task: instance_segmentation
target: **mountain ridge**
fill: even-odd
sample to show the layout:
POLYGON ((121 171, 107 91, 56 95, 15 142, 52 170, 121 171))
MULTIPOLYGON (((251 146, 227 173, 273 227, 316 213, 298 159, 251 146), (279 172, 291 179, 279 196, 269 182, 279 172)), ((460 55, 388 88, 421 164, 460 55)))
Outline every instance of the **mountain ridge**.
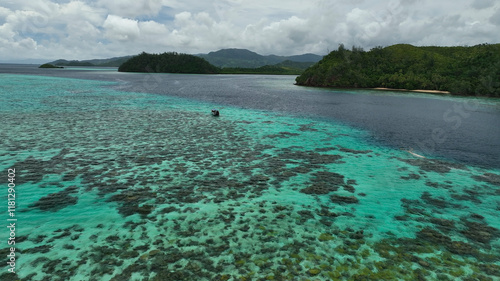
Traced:
POLYGON ((203 54, 197 54, 196 56, 202 57, 212 64, 219 67, 230 67, 253 68, 261 67, 267 65, 274 65, 285 61, 306 62, 312 65, 320 60, 324 57, 322 56, 310 53, 304 53, 306 54, 288 56, 266 55, 261 55, 248 49, 229 48, 203 54))
MULTIPOLYGON (((288 61, 297 62, 306 67, 312 65, 322 59, 322 56, 309 53, 299 55, 285 56, 269 55, 265 56, 249 50, 248 49, 228 48, 210 52, 206 54, 196 54, 194 55, 205 59, 212 64, 218 67, 258 68, 267 65, 274 65, 288 61)), ((73 60, 59 59, 48 63, 51 64, 61 66, 88 66, 111 67, 118 67, 134 55, 128 55, 130 56, 125 56, 102 59, 78 60, 73 60)))
POLYGON ((79 60, 71 60, 59 59, 49 63, 50 64, 62 66, 89 66, 112 67, 117 67, 129 59, 134 56, 129 55, 129 56, 114 57, 105 59, 101 59, 79 60))

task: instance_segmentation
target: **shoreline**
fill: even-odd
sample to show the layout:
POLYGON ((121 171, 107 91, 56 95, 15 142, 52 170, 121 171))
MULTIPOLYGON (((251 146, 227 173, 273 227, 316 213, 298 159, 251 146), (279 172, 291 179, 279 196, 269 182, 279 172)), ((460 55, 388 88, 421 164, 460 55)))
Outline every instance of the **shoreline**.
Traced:
POLYGON ((425 90, 419 89, 413 90, 393 88, 379 87, 368 87, 364 88, 356 87, 341 87, 325 86, 309 85, 294 83, 294 85, 299 86, 306 87, 321 88, 337 90, 343 90, 341 89, 350 90, 368 90, 383 91, 406 92, 422 93, 429 94, 446 96, 455 97, 470 97, 477 98, 496 99, 500 99, 500 97, 493 96, 489 95, 470 95, 448 92, 450 91, 429 90, 425 90))
MULTIPOLYGON (((326 88, 334 89, 367 90, 389 91, 403 92, 407 92, 424 93, 441 95, 460 96, 467 96, 469 95, 455 94, 454 94, 448 91, 432 90, 428 90, 418 89, 414 90, 402 89, 395 88, 377 87, 344 87, 324 86, 310 85, 294 83, 294 85, 307 87, 311 87, 326 88)), ((491 97, 489 96, 474 96, 477 97, 491 97)))
POLYGON ((440 94, 445 94, 449 95, 452 93, 448 91, 430 90, 423 90, 419 89, 415 90, 402 89, 388 88, 381 87, 377 87, 375 88, 369 88, 367 89, 379 90, 390 91, 394 91, 413 92, 425 93, 440 94))

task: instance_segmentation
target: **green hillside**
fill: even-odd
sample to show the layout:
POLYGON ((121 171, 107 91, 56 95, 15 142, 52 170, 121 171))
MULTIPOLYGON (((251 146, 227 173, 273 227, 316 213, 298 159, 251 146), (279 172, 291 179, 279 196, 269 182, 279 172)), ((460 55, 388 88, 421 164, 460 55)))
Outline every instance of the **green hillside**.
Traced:
POLYGON ((301 62, 291 61, 287 60, 273 65, 265 65, 260 67, 254 68, 232 67, 227 67, 221 68, 220 73, 223 74, 257 74, 280 75, 299 75, 306 69, 311 65, 311 63, 305 62, 301 62))
POLYGON ((118 71, 123 72, 137 72, 160 73, 187 73, 206 74, 219 73, 219 69, 202 58, 193 55, 181 54, 174 52, 159 54, 149 54, 144 52, 131 58, 125 62, 119 67, 118 71))
POLYGON ((229 67, 219 68, 211 64, 204 59, 193 55, 173 53, 153 54, 149 54, 143 53, 128 60, 121 65, 118 70, 123 72, 178 73, 218 74, 260 74, 283 75, 297 75, 303 72, 311 64, 306 62, 298 62, 286 61, 273 65, 266 65, 259 67, 252 68, 234 67, 229 67))
POLYGON ((306 70, 296 79, 297 85, 346 88, 369 88, 382 87, 413 90, 418 89, 448 91, 453 94, 468 95, 493 96, 500 97, 500 44, 484 44, 471 47, 417 47, 405 44, 400 44, 383 48, 379 47, 366 51, 353 47, 350 51, 341 44, 338 50, 333 51, 317 63, 306 70))
POLYGON ((51 64, 45 63, 47 64, 43 64, 38 67, 40 68, 63 68, 62 66, 58 66, 51 64))
POLYGON ((87 61, 72 60, 70 61, 62 59, 61 59, 48 63, 51 64, 61 66, 95 66, 95 65, 87 61))
POLYGON ((212 64, 218 67, 227 68, 252 68, 254 69, 268 65, 275 65, 283 62, 289 60, 291 61, 304 63, 310 66, 322 59, 322 56, 311 54, 307 54, 291 56, 282 56, 270 55, 264 56, 246 49, 237 49, 234 48, 230 49, 223 49, 205 54, 200 54, 196 55, 205 59, 212 64))
POLYGON ((124 62, 133 56, 125 56, 123 57, 117 57, 105 59, 101 59, 81 60, 69 60, 61 59, 51 62, 50 63, 50 64, 62 66, 85 66, 112 67, 118 67, 124 62))
MULTIPOLYGON (((256 73, 260 71, 272 74, 299 74, 308 67, 319 61, 323 57, 315 54, 306 54, 291 56, 278 56, 272 55, 264 56, 245 49, 222 49, 217 51, 206 54, 199 54, 194 56, 203 58, 213 65, 220 68, 227 68, 224 72, 235 71, 235 73, 256 73)), ((133 56, 124 56, 105 59, 75 60, 69 60, 61 59, 48 63, 60 66, 80 66, 103 67, 118 67, 133 56)))

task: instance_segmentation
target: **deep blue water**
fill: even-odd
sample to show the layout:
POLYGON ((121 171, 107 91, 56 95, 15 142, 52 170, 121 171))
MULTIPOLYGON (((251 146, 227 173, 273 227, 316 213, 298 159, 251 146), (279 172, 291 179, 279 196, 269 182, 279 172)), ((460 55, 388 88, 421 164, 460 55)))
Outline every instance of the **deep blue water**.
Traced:
POLYGON ((368 131, 375 141, 396 148, 412 149, 419 154, 436 156, 469 164, 500 168, 500 99, 456 97, 415 93, 361 90, 337 90, 294 86, 294 76, 240 75, 197 75, 117 73, 114 68, 107 68, 103 71, 96 69, 75 68, 69 69, 39 69, 34 66, 2 65, 0 72, 42 75, 101 80, 119 82, 118 86, 112 86, 123 90, 158 94, 211 102, 218 106, 230 105, 244 108, 266 110, 335 120, 368 131))

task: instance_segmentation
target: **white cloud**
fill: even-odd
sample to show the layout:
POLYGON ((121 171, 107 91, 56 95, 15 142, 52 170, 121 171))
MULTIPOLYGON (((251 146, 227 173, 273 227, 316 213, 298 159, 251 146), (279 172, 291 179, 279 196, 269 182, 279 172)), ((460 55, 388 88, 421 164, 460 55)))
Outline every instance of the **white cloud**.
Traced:
POLYGON ((182 26, 186 26, 186 25, 190 24, 191 16, 192 16, 190 12, 186 12, 186 11, 175 15, 175 24, 182 27, 182 26))
POLYGON ((100 8, 90 6, 83 2, 77 1, 73 1, 59 6, 59 10, 57 14, 57 19, 65 23, 78 21, 83 22, 88 22, 94 25, 101 25, 106 15, 109 14, 108 11, 100 8))
POLYGON ((108 16, 103 24, 103 28, 105 29, 106 38, 112 40, 131 42, 135 41, 139 37, 140 31, 137 20, 133 20, 113 15, 108 15, 108 16))
POLYGON ((141 35, 148 36, 164 36, 168 33, 168 29, 165 25, 158 23, 154 21, 147 21, 143 22, 139 22, 139 27, 141 31, 141 35))
POLYGON ((497 8, 494 14, 489 18, 489 22, 497 26, 500 26, 500 8, 497 8))
POLYGON ((310 34, 310 27, 307 20, 292 16, 290 18, 272 22, 262 20, 256 24, 251 24, 246 26, 244 31, 239 34, 242 42, 247 42, 245 48, 255 49, 259 49, 260 52, 268 54, 273 53, 289 53, 295 51, 289 47, 295 48, 298 46, 307 44, 310 34))
POLYGON ((256 0, 252 1, 234 0, 195 1, 191 0, 99 0, 95 1, 81 0, 19 0, 15 1, 3 1, 0 5, 0 61, 14 57, 21 58, 54 58, 83 59, 135 54, 142 51, 153 52, 175 51, 190 53, 207 52, 229 47, 244 48, 263 54, 289 55, 310 52, 322 54, 337 48, 341 42, 348 46, 355 45, 368 49, 375 46, 385 46, 398 43, 407 43, 417 45, 472 45, 485 42, 492 43, 500 42, 498 30, 500 23, 500 2, 493 0, 467 0, 463 1, 447 0, 392 0, 388 1, 316 0, 307 1, 289 0, 256 0))
POLYGON ((124 17, 134 18, 140 16, 154 16, 158 14, 161 9, 163 5, 163 0, 99 0, 97 2, 97 6, 105 8, 112 14, 118 15, 124 17))
POLYGON ((476 9, 484 9, 492 7, 494 4, 494 0, 474 0, 471 6, 476 9))
POLYGON ((212 50, 226 46, 231 46, 237 39, 234 32, 236 30, 231 23, 215 21, 207 12, 201 12, 194 14, 187 12, 182 12, 174 16, 174 29, 169 35, 167 39, 170 44, 174 46, 178 46, 181 50, 181 52, 188 52, 195 53, 201 50, 206 51, 212 50))
POLYGON ((12 13, 12 11, 11 10, 4 7, 1 7, 0 5, 0 23, 3 23, 8 15, 12 13))
POLYGON ((0 34, 2 34, 2 36, 0 36, 0 40, 1 39, 5 40, 5 42, 9 42, 6 40, 12 40, 16 34, 8 23, 4 23, 4 24, 0 26, 0 34))

